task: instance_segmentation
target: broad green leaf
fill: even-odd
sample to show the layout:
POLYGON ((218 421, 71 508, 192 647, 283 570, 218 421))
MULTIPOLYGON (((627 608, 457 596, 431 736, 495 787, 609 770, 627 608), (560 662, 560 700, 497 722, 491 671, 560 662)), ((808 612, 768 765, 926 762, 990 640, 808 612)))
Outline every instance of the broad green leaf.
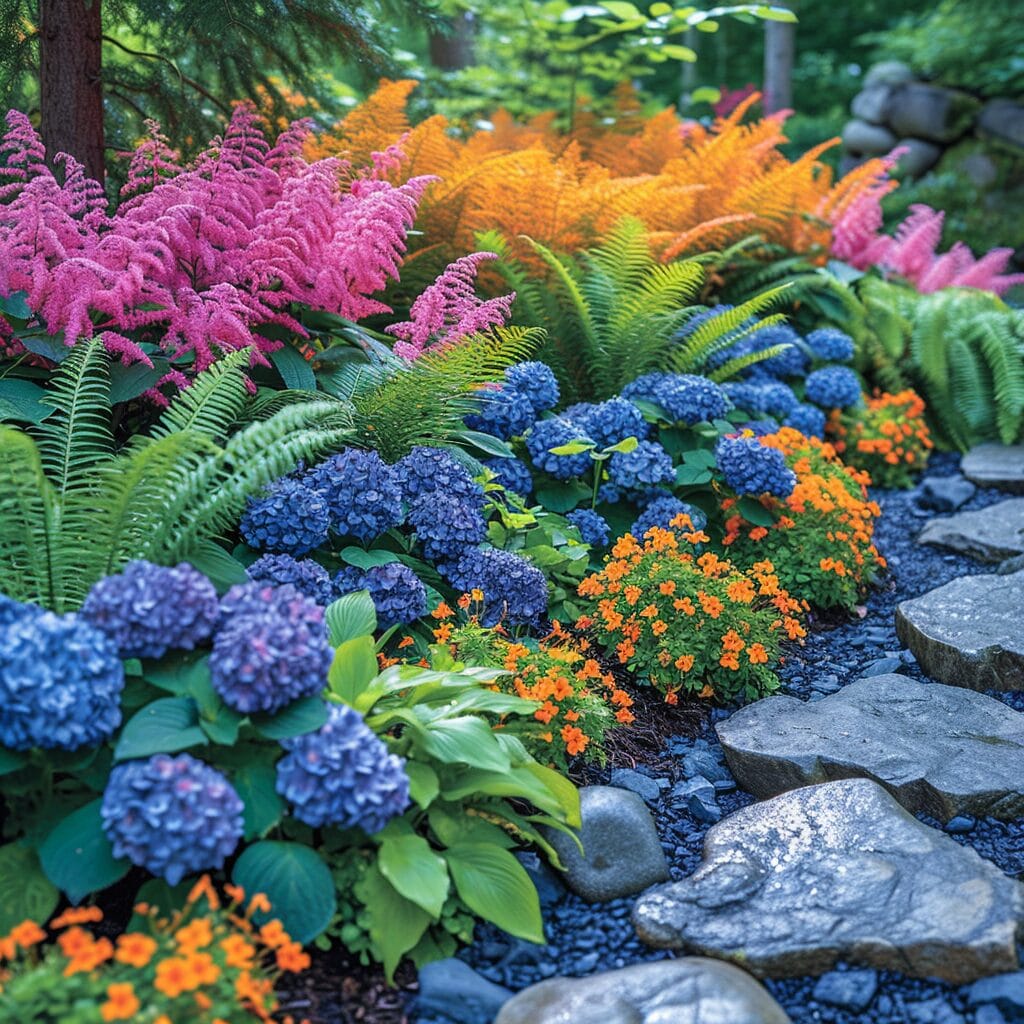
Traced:
POLYGON ((379 672, 374 641, 372 635, 359 635, 343 642, 337 648, 328 675, 328 684, 331 691, 347 704, 354 707, 359 697, 370 687, 379 672))
POLYGON ((26 920, 31 920, 42 926, 51 915, 59 902, 59 891, 46 876, 40 864, 36 851, 27 846, 11 843, 0 848, 0 935, 5 935, 15 926, 26 920))
POLYGON ((380 550, 368 551, 353 545, 344 548, 341 552, 341 558, 348 564, 365 570, 377 566, 386 565, 400 560, 398 553, 380 550))
POLYGON ((0 747, 0 775, 4 775, 18 770, 26 764, 28 757, 27 753, 11 751, 4 748, 0 747))
POLYGON ((672 14, 673 8, 671 4, 662 2, 658 2, 650 5, 648 9, 649 13, 652 17, 662 17, 672 14))
POLYGON ((28 334, 19 334, 18 339, 27 350, 41 356, 55 363, 59 363, 66 359, 71 352, 71 346, 65 344, 63 335, 47 335, 40 333, 32 333, 28 334))
POLYGON ((225 593, 232 585, 246 583, 248 579, 245 566, 226 550, 214 541, 209 539, 205 539, 198 542, 185 559, 209 579, 221 594, 225 593))
POLYGON ((125 725, 115 749, 115 759, 119 761, 136 758, 143 758, 159 753, 171 753, 208 743, 207 737, 199 725, 199 714, 195 700, 189 696, 160 698, 140 709, 125 725))
POLYGON ((5 296, 0 296, 0 313, 11 318, 25 321, 31 318, 33 314, 27 303, 27 293, 23 291, 17 291, 5 296))
POLYGON ((476 913, 511 935, 536 943, 545 943, 539 900, 535 886, 522 865, 506 850, 480 843, 466 843, 449 847, 444 854, 459 897, 476 913))
POLYGON ((783 7, 763 5, 756 7, 754 13, 762 19, 782 22, 795 23, 799 20, 793 11, 783 7))
POLYGON ((270 354, 270 359, 288 389, 304 391, 317 391, 316 378, 310 365, 304 357, 290 344, 286 342, 283 346, 270 354))
POLYGON ((462 843, 484 843, 504 848, 512 848, 517 844, 502 828, 477 816, 467 813, 468 805, 439 802, 432 807, 428 813, 429 826, 443 846, 451 846, 462 843))
POLYGON ((510 767, 510 760, 496 740, 493 732, 484 720, 476 716, 465 716, 431 723, 416 741, 422 749, 442 762, 453 764, 461 763, 496 772, 507 771, 510 767))
POLYGON ((111 844, 103 830, 100 809, 102 801, 97 799, 66 816, 49 834, 39 848, 39 860, 49 880, 64 892, 72 903, 77 904, 87 895, 104 889, 121 879, 132 867, 127 860, 114 858, 111 844))
POLYGON ((697 60, 697 53, 692 49, 685 46, 674 44, 663 44, 659 47, 657 52, 669 59, 678 60, 686 62, 693 62, 697 60))
POLYGON ((209 717, 204 713, 200 718, 200 726, 206 734, 214 743, 224 746, 231 746, 237 741, 240 729, 245 717, 240 713, 222 704, 213 716, 209 717))
POLYGON ((437 796, 439 792, 439 782, 437 774, 429 765, 416 761, 407 761, 405 767, 406 773, 409 779, 410 798, 422 809, 426 810, 437 796))
POLYGON ((181 657, 162 659, 158 662, 147 662, 143 664, 142 674, 146 682, 162 690, 178 695, 189 694, 205 684, 209 684, 210 674, 208 663, 208 655, 190 652, 181 657))
POLYGON ((613 452, 627 454, 632 452, 637 449, 639 442, 635 436, 630 436, 615 444, 607 447, 602 451, 607 452, 613 452))
POLYGON ((749 496, 742 496, 738 504, 738 510, 745 519, 756 526, 769 527, 773 525, 775 521, 773 514, 754 498, 749 496))
POLYGON ((637 19, 646 20, 640 10, 632 3, 619 0, 601 0, 600 5, 613 16, 621 20, 637 19))
POLYGON ((379 845, 377 863, 381 872, 398 893, 418 905, 436 920, 440 918, 442 909, 449 892, 449 878, 445 861, 435 853, 425 839, 420 834, 386 836, 379 845))
POLYGON ((112 404, 128 401, 138 397, 150 388, 155 386, 162 377, 167 373, 168 365, 166 361, 158 360, 151 367, 140 361, 127 366, 119 362, 112 362, 110 366, 110 379, 111 383, 110 400, 112 404))
POLYGON ((505 441, 486 433, 468 430, 462 430, 455 435, 455 440, 460 440, 468 445, 479 449, 489 455, 500 458, 509 458, 514 456, 513 450, 505 441))
POLYGON ((325 618, 330 644, 335 647, 361 636, 374 634, 377 628, 377 618, 374 603, 367 590, 361 590, 345 595, 331 603, 326 609, 325 618))
POLYGON ((548 449, 549 452, 556 455, 572 455, 579 454, 593 450, 595 446, 592 442, 574 441, 548 449))
POLYGON ((591 490, 582 484, 554 484, 536 489, 536 500, 547 509, 558 514, 563 514, 575 508, 581 501, 588 500, 591 496, 591 490))
POLYGON ((251 716, 252 724, 262 736, 275 740, 287 739, 316 731, 328 721, 328 705, 318 696, 312 696, 294 701, 275 714, 256 714, 251 716))
POLYGON ((244 765, 230 774, 231 782, 243 803, 244 839, 249 840, 262 836, 279 822, 285 810, 284 802, 276 791, 276 771, 272 764, 256 761, 244 765))
POLYGON ((244 888, 249 898, 259 892, 265 894, 271 905, 271 912, 257 915, 256 920, 260 923, 278 917, 293 940, 306 944, 322 933, 334 916, 336 904, 335 889, 331 872, 320 856, 310 847, 300 843, 264 840, 248 847, 237 860, 232 871, 232 881, 244 888))
POLYGON ((704 102, 710 104, 716 104, 721 98, 721 90, 713 87, 703 86, 694 90, 690 95, 691 102, 698 103, 704 102))
POLYGON ((558 817, 574 817, 578 822, 579 814, 578 795, 574 805, 563 788, 552 788, 549 777, 536 774, 531 770, 539 765, 527 764, 513 767, 505 771, 489 771, 472 768, 462 769, 450 772, 442 780, 441 795, 446 801, 456 802, 471 799, 475 796, 508 797, 527 800, 541 810, 558 817))
POLYGON ((355 887, 355 895, 362 902, 369 917, 369 933, 377 955, 382 963, 386 977, 390 983, 403 955, 417 945, 431 921, 431 916, 418 905, 400 894, 374 864, 364 874, 355 887))
POLYGON ((708 482, 713 478, 711 473, 708 469, 695 466, 683 465, 676 468, 676 482, 678 486, 697 486, 708 482))
POLYGON ((537 779, 555 796, 566 824, 577 829, 581 826, 580 795, 576 785, 560 773, 536 762, 524 764, 523 769, 537 779))
POLYGON ((5 408, 1 418, 36 424, 43 421, 55 411, 53 406, 40 400, 46 396, 46 391, 39 385, 32 381, 16 378, 0 379, 0 403, 5 408))

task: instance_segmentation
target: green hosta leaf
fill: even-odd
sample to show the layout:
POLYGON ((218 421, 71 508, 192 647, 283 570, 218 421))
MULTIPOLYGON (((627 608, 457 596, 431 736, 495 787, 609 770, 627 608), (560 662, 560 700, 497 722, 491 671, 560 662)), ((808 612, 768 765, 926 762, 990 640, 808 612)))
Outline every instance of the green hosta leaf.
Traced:
POLYGON ((3 409, 1 418, 36 424, 41 422, 55 412, 54 407, 40 400, 47 394, 41 386, 31 381, 16 378, 0 379, 0 405, 3 409))
POLYGON ((158 662, 148 662, 143 665, 142 674, 145 681, 162 690, 179 695, 187 694, 205 685, 209 685, 210 675, 208 663, 208 655, 189 653, 178 659, 165 658, 158 662))
POLYGON ((430 827, 442 845, 451 846, 462 843, 483 843, 504 848, 514 847, 517 843, 501 828, 477 816, 468 814, 464 805, 441 802, 435 804, 427 814, 430 827))
POLYGON ((341 552, 341 558, 348 564, 365 570, 377 566, 386 565, 400 560, 398 553, 381 550, 367 551, 355 546, 347 546, 341 552))
POLYGON ((310 365, 304 357, 291 345, 286 342, 284 346, 270 354, 270 360, 280 375, 287 388, 291 390, 317 391, 316 378, 310 365))
POLYGON ((492 435, 477 431, 466 430, 456 433, 453 437, 492 456, 502 458, 509 458, 515 456, 512 448, 504 441, 492 435))
POLYGON ((581 825, 580 797, 578 789, 570 780, 560 773, 536 762, 529 762, 521 768, 535 777, 553 796, 564 820, 570 826, 578 829, 581 825))
POLYGON ((411 798, 421 809, 426 810, 437 796, 439 792, 439 782, 437 774, 429 765, 415 761, 407 761, 405 767, 408 778, 411 798))
POLYGON ((359 697, 370 687, 379 672, 374 641, 372 635, 360 635, 345 641, 338 646, 328 674, 328 684, 332 692, 347 704, 354 707, 359 697))
POLYGON ((369 931, 375 953, 383 964, 385 975, 390 982, 403 955, 417 945, 431 921, 431 916, 417 904, 400 895, 374 864, 364 874, 355 887, 355 895, 364 906, 369 919, 369 931))
POLYGON ((205 713, 200 717, 200 726, 209 738, 215 743, 225 746, 231 746, 237 741, 241 726, 245 716, 222 704, 211 717, 207 717, 205 713))
POLYGON ((158 753, 171 753, 209 742, 199 723, 199 715, 196 703, 192 697, 182 696, 159 699, 145 706, 132 717, 125 726, 115 749, 115 760, 123 760, 148 757, 158 753))
POLYGON ((415 834, 386 836, 380 843, 377 862, 381 872, 398 893, 419 906, 435 919, 439 918, 449 891, 449 878, 445 861, 435 853, 423 837, 415 834))
POLYGON ((537 489, 536 494, 537 501, 545 508, 561 515, 573 509, 583 501, 589 499, 591 495, 591 490, 580 484, 552 484, 537 489))
POLYGON ((11 843, 0 848, 0 934, 6 934, 9 930, 27 919, 42 924, 51 916, 59 901, 59 891, 46 876, 40 864, 36 852, 30 848, 11 843))
POLYGON ((493 732, 484 720, 475 716, 465 716, 432 723, 416 740, 423 750, 445 763, 462 763, 483 769, 498 772, 507 771, 510 767, 510 760, 496 740, 493 732))
POLYGON ((756 526, 769 527, 773 525, 775 521, 774 515, 753 497, 745 496, 740 498, 738 505, 739 512, 746 520, 756 526))
POLYGON ((231 773, 231 781, 244 805, 243 819, 245 828, 244 837, 248 841, 262 836, 279 822, 285 810, 284 802, 276 791, 276 772, 273 765, 259 761, 246 764, 231 773))
POLYGON ((248 582, 245 566, 221 546, 212 540, 204 539, 198 543, 185 559, 206 576, 222 594, 234 585, 248 582))
POLYGON ((330 870, 318 854, 308 846, 299 843, 280 841, 262 841, 249 846, 236 861, 232 874, 233 881, 244 888, 249 897, 262 891, 271 903, 271 912, 255 917, 259 923, 272 918, 279 918, 290 936, 304 945, 324 931, 334 915, 336 906, 335 888, 330 870))
POLYGON ((716 467, 717 463, 714 453, 707 449, 699 448, 689 450, 683 453, 683 462, 688 466, 692 466, 707 469, 712 469, 716 467))
POLYGON ((536 943, 545 943, 545 939, 537 891, 527 872, 511 853, 506 850, 480 843, 466 843, 449 847, 444 854, 459 897, 476 913, 511 935, 536 943))
POLYGON ((338 647, 343 643, 365 635, 373 635, 377 628, 377 618, 374 604, 367 590, 359 590, 337 599, 327 607, 325 617, 328 631, 329 641, 333 647, 338 647))
POLYGON ((274 715, 256 714, 251 716, 252 724, 262 736, 275 740, 288 739, 315 731, 328 721, 328 705, 317 695, 296 700, 274 715))
POLYGON ((52 335, 38 334, 20 334, 18 339, 27 350, 35 354, 40 355, 52 362, 59 363, 66 359, 71 352, 71 347, 65 344, 64 337, 60 335, 50 336, 52 335))
POLYGON ((114 858, 111 844, 103 830, 100 812, 102 800, 96 799, 65 817, 49 834, 38 849, 40 862, 49 880, 61 889, 72 903, 78 903, 88 894, 102 890, 124 877, 131 865, 127 860, 114 858))
POLYGON ((158 359, 151 368, 141 361, 127 366, 117 361, 110 364, 110 375, 111 385, 110 398, 111 404, 128 401, 137 397, 150 388, 155 386, 168 370, 168 362, 158 359))

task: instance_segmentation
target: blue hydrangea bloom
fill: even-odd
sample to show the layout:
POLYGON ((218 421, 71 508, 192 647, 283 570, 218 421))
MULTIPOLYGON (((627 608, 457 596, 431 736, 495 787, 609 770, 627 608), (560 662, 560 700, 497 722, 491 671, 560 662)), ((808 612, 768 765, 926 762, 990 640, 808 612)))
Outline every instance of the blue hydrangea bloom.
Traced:
POLYGON ((796 484, 796 476, 786 463, 782 451, 762 445, 755 437, 721 437, 717 443, 715 453, 717 463, 729 487, 741 495, 758 495, 766 493, 785 499, 792 492, 796 484))
POLYGON ((5 594, 0 593, 0 628, 6 626, 27 616, 39 614, 42 610, 39 606, 32 604, 23 604, 5 594))
POLYGON ((630 530, 631 534, 638 539, 642 539, 647 531, 653 528, 670 529, 672 521, 676 516, 683 514, 688 515, 695 530, 702 530, 707 524, 707 518, 700 510, 670 494, 663 494, 649 502, 643 511, 634 522, 630 530))
POLYGON ((784 425, 797 430, 808 437, 822 438, 825 432, 826 416, 821 410, 814 406, 800 402, 784 420, 784 425))
POLYGON ((592 439, 588 437, 580 426, 567 419, 556 417, 535 422, 526 437, 526 446, 534 465, 559 479, 566 480, 583 475, 590 469, 592 461, 588 450, 572 455, 555 455, 549 450, 573 442, 592 443, 592 439))
POLYGON ((731 407, 731 402, 722 387, 702 376, 687 374, 649 373, 638 378, 623 388, 622 397, 651 401, 662 407, 671 421, 690 425, 723 417, 731 407))
POLYGON ((146 760, 132 760, 113 767, 102 798, 101 813, 104 831, 112 844, 114 856, 123 858, 176 886, 187 874, 221 868, 243 837, 243 803, 232 785, 220 772, 188 754, 157 754, 146 760))
POLYGON ((736 406, 752 413, 784 416, 798 405, 798 400, 792 390, 785 384, 773 379, 768 378, 761 381, 728 383, 723 386, 729 397, 736 406))
POLYGON ((579 403, 566 410, 565 417, 578 424, 595 443, 598 448, 606 448, 633 436, 642 441, 649 436, 651 427, 637 407, 626 398, 616 397, 597 404, 579 403))
POLYGON ((465 424, 468 428, 491 434, 505 440, 522 435, 529 427, 535 416, 532 403, 528 397, 509 385, 482 388, 473 395, 479 406, 479 411, 464 417, 465 424))
POLYGON ((559 401, 560 393, 558 382, 550 367, 539 361, 527 361, 509 367, 505 372, 505 379, 511 387, 528 399, 535 417, 554 408, 559 401))
POLYGON ((809 333, 805 339, 806 344, 810 349, 815 359, 823 361, 836 363, 847 362, 853 358, 855 351, 853 339, 847 334, 837 329, 829 328, 820 328, 809 333))
POLYGON ((675 483, 675 471, 671 457, 660 443, 642 440, 632 452, 615 452, 607 463, 609 478, 613 485, 626 491, 647 491, 663 483, 675 483))
POLYGON ((427 597, 423 583, 410 568, 399 562, 392 562, 384 565, 371 567, 363 573, 359 589, 367 589, 373 601, 380 627, 385 629, 397 624, 410 624, 427 613, 427 597))
POLYGON ((806 399, 825 409, 846 408, 857 405, 861 399, 861 388, 859 379, 850 368, 838 366, 830 366, 814 371, 807 377, 805 391, 806 399))
POLYGON ((331 519, 331 525, 340 535, 350 535, 368 543, 390 528, 402 524, 402 489, 391 468, 384 463, 376 452, 350 448, 322 462, 304 477, 307 485, 316 489, 326 500, 331 519))
POLYGON ((330 704, 328 720, 318 731, 281 741, 288 753, 277 765, 277 792, 292 805, 294 816, 311 827, 361 828, 369 835, 377 833, 393 818, 403 813, 410 804, 409 783, 404 759, 392 754, 356 711, 346 705, 330 704))
POLYGON ((808 360, 796 331, 788 324, 778 324, 761 328, 742 340, 730 353, 730 357, 747 352, 761 352, 777 345, 789 345, 782 353, 756 364, 747 371, 752 376, 771 376, 777 378, 800 377, 806 372, 808 360))
POLYGON ((0 745, 13 750, 36 748, 73 750, 98 744, 109 738, 121 723, 120 699, 124 684, 124 669, 113 641, 91 624, 75 615, 60 616, 27 604, 20 614, 8 607, 4 618, 12 620, 0 626, 0 745))
POLYGON ((113 640, 121 658, 161 658, 169 649, 192 650, 212 634, 219 618, 219 604, 215 587, 204 575, 186 562, 172 568, 158 566, 146 561, 138 560, 127 564, 120 574, 109 576, 93 584, 83 604, 79 615, 113 640))
POLYGON ((415 446, 412 451, 392 467, 393 474, 401 489, 403 499, 408 503, 423 495, 439 492, 457 497, 483 507, 484 493, 482 487, 474 481, 468 469, 463 465, 447 450, 424 446, 415 446))
POLYGON ((221 601, 222 623, 215 636, 209 663, 212 684, 226 705, 241 713, 274 712, 299 698, 315 695, 323 689, 333 654, 328 642, 323 608, 291 585, 273 586, 252 582, 232 587, 221 601))
POLYGON ((413 530, 426 558, 441 567, 458 559, 466 549, 479 543, 486 537, 486 523, 478 508, 456 497, 438 493, 424 496, 414 501, 409 510, 408 524, 413 530))
POLYGON ((596 512, 590 509, 578 509, 568 513, 566 519, 578 529, 583 542, 594 547, 603 547, 607 545, 611 530, 610 526, 606 520, 596 512))
POLYGON ((344 566, 334 576, 332 582, 332 597, 336 599, 359 590, 363 588, 363 578, 364 570, 354 566, 344 566))
POLYGON ((327 570, 311 558, 298 560, 288 555, 278 555, 268 554, 261 557, 246 569, 249 580, 274 586, 289 584, 295 587, 298 591, 318 604, 326 606, 332 600, 333 590, 330 576, 327 570))
POLYGON ((748 421, 742 424, 742 429, 751 432, 756 436, 761 437, 773 434, 778 431, 779 425, 777 421, 773 419, 758 420, 748 421))
POLYGON ((491 626, 502 620, 510 624, 535 623, 545 615, 548 605, 548 586, 543 573, 526 558, 519 554, 489 547, 467 551, 450 573, 450 583, 465 593, 475 588, 484 592, 484 611, 480 621, 486 626, 491 626))
POLYGON ((600 485, 598 492, 598 502, 603 504, 614 505, 621 501, 623 497, 622 493, 619 488, 608 482, 605 482, 600 485))
POLYGON ((528 466, 520 460, 515 458, 490 458, 483 461, 483 465, 495 474, 497 483, 506 489, 525 498, 533 491, 533 480, 528 466))
POLYGON ((262 496, 250 500, 240 523, 240 531, 247 544, 255 549, 290 554, 298 556, 312 551, 326 541, 330 525, 330 515, 327 503, 323 496, 304 482, 290 477, 285 477, 268 486, 262 496))

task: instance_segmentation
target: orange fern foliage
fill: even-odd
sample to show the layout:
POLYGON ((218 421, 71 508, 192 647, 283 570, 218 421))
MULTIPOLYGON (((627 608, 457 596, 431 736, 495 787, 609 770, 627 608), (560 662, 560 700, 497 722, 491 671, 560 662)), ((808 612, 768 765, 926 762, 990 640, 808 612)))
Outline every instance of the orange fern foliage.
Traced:
POLYGON ((827 141, 792 162, 781 153, 785 115, 778 114, 745 123, 756 94, 709 127, 681 120, 671 108, 646 118, 628 87, 619 89, 616 117, 610 125, 583 114, 570 134, 555 131, 551 114, 520 124, 501 110, 494 115, 491 127, 462 138, 445 118, 436 116, 410 127, 404 105, 416 83, 385 81, 374 95, 312 144, 311 156, 340 154, 361 160, 400 141, 405 158, 398 175, 437 175, 421 203, 414 248, 430 250, 429 263, 439 265, 475 247, 475 233, 496 228, 514 245, 518 235, 527 235, 555 251, 569 253, 595 245, 625 215, 643 220, 656 253, 665 261, 730 245, 750 235, 823 261, 828 253, 833 217, 876 183, 877 173, 859 169, 836 185, 820 156, 839 140, 827 141))

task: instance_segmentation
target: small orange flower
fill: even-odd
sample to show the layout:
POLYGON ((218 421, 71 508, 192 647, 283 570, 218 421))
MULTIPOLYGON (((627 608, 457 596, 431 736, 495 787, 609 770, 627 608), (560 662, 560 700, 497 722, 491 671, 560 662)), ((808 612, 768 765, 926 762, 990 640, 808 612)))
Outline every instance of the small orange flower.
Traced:
POLYGON ((69 908, 50 922, 50 927, 54 929, 62 928, 74 925, 102 921, 103 914, 100 908, 93 906, 77 908, 69 908))
POLYGON ((46 932, 31 920, 25 920, 11 930, 9 936, 17 945, 27 950, 46 938, 46 932))
POLYGON ((560 734, 562 739, 566 745, 566 749, 570 756, 574 756, 583 752, 589 743, 589 738, 577 727, 567 725, 563 727, 560 734))
POLYGON ((100 1013, 103 1020, 107 1022, 133 1019, 141 1004, 135 994, 133 986, 130 982, 110 984, 107 989, 107 1001, 100 1005, 100 1013))
POLYGON ((309 955, 304 952, 300 944, 296 942, 289 942, 277 950, 275 954, 277 966, 281 969, 289 972, 298 973, 308 968, 311 962, 309 955))
POLYGON ((192 953, 187 956, 188 967, 194 974, 199 984, 207 985, 216 982, 220 975, 220 968, 209 953, 192 953))
POLYGON ((210 923, 206 918, 197 918, 189 924, 175 932, 175 939, 181 951, 190 952, 204 948, 212 942, 213 935, 210 923))
POLYGON ((191 991, 198 987, 199 981, 186 958, 182 957, 171 957, 158 962, 156 969, 156 976, 153 983, 156 990, 171 998, 175 998, 183 992, 191 991))
POLYGON ((407 635, 402 637, 398 644, 398 649, 404 649, 415 644, 415 641, 413 637, 407 635))
POLYGON ((616 712, 615 717, 620 724, 629 724, 636 720, 632 712, 625 708, 622 708, 616 712))
POLYGON ((674 664, 675 666, 680 672, 686 673, 690 671, 693 667, 695 660, 694 656, 690 654, 679 655, 674 664))
POLYGON ((290 937, 285 930, 281 921, 275 918, 269 921, 262 926, 259 931, 259 936, 262 943, 273 950, 286 944, 290 941, 290 937))
POLYGON ((145 967, 150 961, 157 948, 157 942, 149 936, 139 933, 125 933, 117 937, 117 947, 114 957, 116 961, 138 968, 145 967))
POLYGON ((672 580, 669 580, 659 583, 659 590, 662 595, 670 596, 676 591, 676 583, 672 580))
POLYGON ((436 619, 446 619, 454 617, 455 613, 446 602, 442 600, 431 612, 431 616, 436 619))
POLYGON ((768 653, 763 644, 759 643, 753 643, 748 650, 748 658, 752 664, 766 664, 769 660, 768 653))
POLYGON ((660 636, 667 632, 669 626, 662 619, 656 619, 651 626, 652 631, 655 636, 660 636))

